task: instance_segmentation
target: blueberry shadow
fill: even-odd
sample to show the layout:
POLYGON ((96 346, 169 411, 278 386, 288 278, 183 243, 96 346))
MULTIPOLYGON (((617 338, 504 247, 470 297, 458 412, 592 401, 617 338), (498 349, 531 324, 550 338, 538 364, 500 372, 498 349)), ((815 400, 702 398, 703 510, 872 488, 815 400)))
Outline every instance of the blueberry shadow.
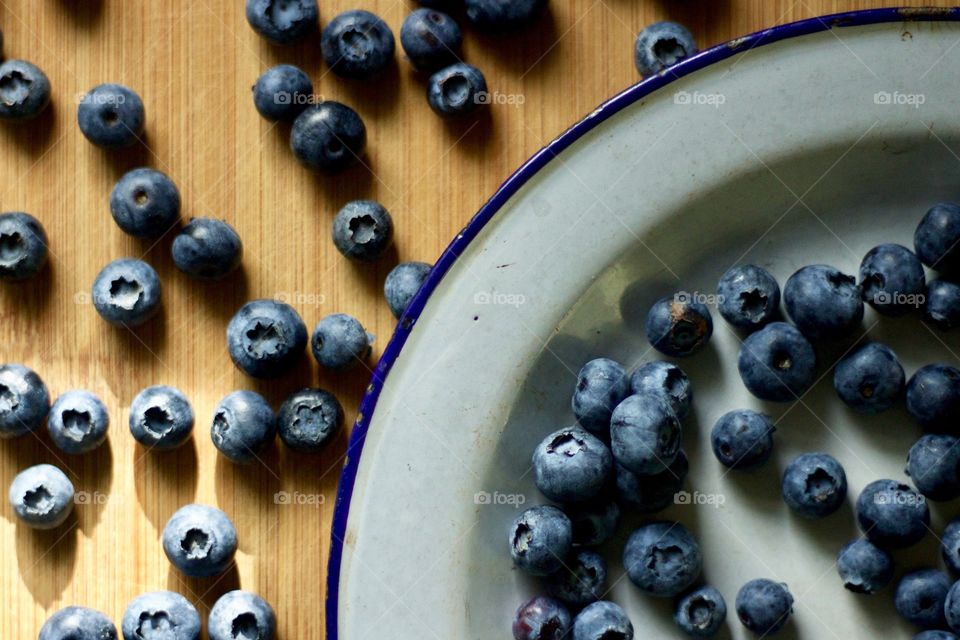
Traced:
POLYGON ((549 4, 531 26, 514 33, 499 35, 488 34, 472 28, 477 41, 488 55, 494 58, 496 62, 525 77, 529 75, 544 75, 560 60, 559 51, 563 46, 570 46, 558 35, 557 20, 549 4))
POLYGON ((395 56, 386 68, 369 78, 357 79, 339 78, 341 87, 349 98, 350 102, 363 107, 366 117, 375 122, 394 110, 401 85, 400 78, 400 68, 395 56))
POLYGON ((111 326, 116 341, 122 345, 124 349, 123 353, 141 364, 145 364, 164 366, 160 357, 166 342, 167 306, 164 302, 161 293, 161 301, 155 315, 143 324, 138 326, 111 326))
MULTIPOLYGON (((444 129, 449 145, 456 145, 456 149, 465 154, 476 157, 482 155, 489 146, 494 137, 495 121, 493 113, 493 106, 485 105, 471 114, 460 117, 444 118, 444 129)), ((499 108, 514 108, 505 106, 499 108)))
POLYGON ((32 277, 21 281, 0 282, 0 307, 10 309, 15 308, 22 317, 37 321, 47 309, 53 287, 53 281, 54 259, 51 257, 38 273, 32 277))
POLYGON ((56 118, 57 112, 54 101, 52 99, 50 103, 37 117, 27 121, 15 121, 0 123, 0 130, 7 136, 13 140, 16 145, 33 159, 37 159, 46 152, 48 143, 56 126, 56 118))
POLYGON ((348 201, 369 197, 371 185, 375 180, 372 163, 369 155, 363 155, 357 163, 340 172, 334 173, 314 172, 315 178, 312 182, 321 210, 328 211, 334 214, 348 201))
POLYGON ((380 257, 373 262, 364 262, 349 260, 351 269, 360 279, 364 291, 375 299, 383 298, 383 283, 387 275, 399 262, 399 253, 395 243, 391 243, 380 257))
POLYGON ((103 4, 103 0, 60 0, 50 4, 61 14, 68 16, 76 25, 86 28, 90 27, 99 20, 102 14, 103 4))
POLYGON ((137 168, 149 166, 153 156, 150 150, 150 140, 149 133, 145 130, 139 137, 138 141, 128 147, 117 149, 97 149, 109 164, 116 179, 118 179, 131 170, 137 168))
POLYGON ((218 575, 204 578, 189 577, 184 575, 171 565, 168 570, 167 589, 176 592, 184 594, 196 607, 204 618, 208 616, 210 610, 218 599, 227 592, 240 588, 240 580, 236 562, 232 562, 224 572, 218 575))
MULTIPOLYGON (((111 491, 113 472, 113 453, 109 436, 97 449, 79 457, 79 464, 75 465, 78 470, 79 478, 74 481, 77 491, 75 497, 75 509, 79 529, 89 537, 100 520, 101 516, 112 496, 111 491)), ((115 430, 118 426, 113 422, 110 429, 115 430)))
POLYGON ((312 358, 308 355, 309 345, 308 337, 308 346, 299 356, 291 369, 279 377, 266 379, 250 378, 252 384, 257 392, 264 396, 275 411, 289 394, 308 385, 312 377, 312 358))
POLYGON ((53 530, 42 530, 32 529, 21 523, 17 524, 16 533, 17 561, 21 578, 37 602, 47 609, 62 596, 71 581, 75 568, 77 541, 77 516, 72 513, 65 523, 53 530))
POLYGON ((186 287, 189 291, 191 297, 197 296, 206 308, 208 312, 226 321, 230 319, 243 304, 249 300, 249 282, 245 264, 240 264, 237 269, 220 279, 214 280, 209 280, 193 278, 177 270, 179 277, 187 282, 186 287))
MULTIPOLYGON (((247 464, 238 464, 231 461, 221 454, 217 455, 215 475, 215 488, 218 504, 227 505, 235 503, 239 495, 248 507, 251 501, 264 505, 275 504, 275 497, 280 488, 280 473, 278 442, 276 438, 259 453, 256 460, 247 464)), ((239 548, 246 553, 256 554, 259 549, 252 545, 249 538, 241 535, 239 539, 239 548)))
POLYGON ((196 433, 188 441, 178 448, 168 451, 149 449, 138 443, 133 452, 134 460, 134 485, 139 505, 156 530, 161 531, 172 514, 181 506, 195 501, 198 482, 198 463, 196 433))

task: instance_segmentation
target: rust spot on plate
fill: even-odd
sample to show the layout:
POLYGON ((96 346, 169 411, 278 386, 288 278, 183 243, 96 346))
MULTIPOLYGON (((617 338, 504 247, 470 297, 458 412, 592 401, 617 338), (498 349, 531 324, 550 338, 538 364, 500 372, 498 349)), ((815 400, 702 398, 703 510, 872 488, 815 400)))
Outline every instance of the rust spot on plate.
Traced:
POLYGON ((909 19, 928 17, 938 17, 953 14, 957 9, 953 7, 906 7, 898 9, 898 13, 902 16, 909 19))

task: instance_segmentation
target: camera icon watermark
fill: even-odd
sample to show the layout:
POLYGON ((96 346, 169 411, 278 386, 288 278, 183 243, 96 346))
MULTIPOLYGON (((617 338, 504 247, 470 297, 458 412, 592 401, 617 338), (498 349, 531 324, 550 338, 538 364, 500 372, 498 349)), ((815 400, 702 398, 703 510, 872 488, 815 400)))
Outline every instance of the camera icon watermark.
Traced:
POLYGON ((910 293, 879 291, 872 298, 874 303, 880 305, 894 305, 898 306, 920 308, 924 306, 926 302, 926 298, 925 294, 919 293, 910 293))
POLYGON ((92 505, 105 505, 109 500, 108 494, 98 491, 91 492, 85 491, 79 491, 74 494, 74 503, 81 506, 92 505))
POLYGON ((322 103, 326 100, 322 94, 299 93, 300 92, 293 93, 286 91, 278 91, 273 94, 273 100, 275 104, 284 106, 289 105, 296 105, 309 106, 322 103))
POLYGON ((722 304, 725 299, 721 294, 709 294, 697 291, 690 292, 684 291, 680 291, 674 294, 674 302, 678 304, 693 304, 716 305, 722 304))
POLYGON ((704 93, 697 91, 691 92, 683 91, 679 91, 674 94, 673 98, 674 104, 688 106, 706 106, 718 109, 727 102, 725 94, 719 93, 704 93))
POLYGON ((674 494, 674 504, 679 505, 706 506, 711 506, 715 508, 720 508, 726 501, 725 495, 717 493, 702 493, 698 491, 691 492, 681 491, 674 494))
POLYGON ((517 293, 484 292, 476 292, 473 297, 474 304, 481 305, 497 305, 518 307, 526 304, 526 295, 517 293))
POLYGON ((73 99, 75 104, 79 104, 85 102, 89 104, 98 105, 118 106, 126 103, 126 96, 121 93, 109 92, 100 92, 94 93, 84 92, 74 93, 73 99))
POLYGON ((474 98, 474 102, 479 105, 501 105, 520 106, 525 103, 525 95, 518 93, 503 93, 496 91, 492 92, 482 91, 475 94, 474 98))
POLYGON ((274 504, 281 506, 305 506, 318 508, 325 503, 325 495, 318 493, 305 493, 297 491, 290 492, 286 491, 279 491, 274 494, 273 499, 274 504))
POLYGON ((905 93, 898 91, 891 92, 885 91, 879 91, 874 94, 873 99, 874 104, 886 106, 906 106, 918 109, 926 102, 926 95, 921 93, 905 93))
POLYGON ((526 501, 526 496, 521 493, 502 493, 498 491, 491 492, 481 491, 474 494, 474 504, 479 505, 493 505, 497 506, 502 505, 511 506, 515 508, 520 508, 526 501))

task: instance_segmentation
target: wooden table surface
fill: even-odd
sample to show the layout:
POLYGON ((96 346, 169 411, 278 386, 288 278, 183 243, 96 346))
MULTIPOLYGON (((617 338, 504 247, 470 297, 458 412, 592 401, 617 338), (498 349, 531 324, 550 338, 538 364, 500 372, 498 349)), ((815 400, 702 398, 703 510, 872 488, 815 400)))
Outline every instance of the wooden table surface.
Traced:
MULTIPOLYGON (((65 468, 82 496, 69 523, 50 533, 19 527, 5 499, 0 520, 0 638, 34 638, 49 613, 72 603, 98 608, 118 622, 127 603, 144 590, 177 590, 196 603, 204 618, 218 595, 238 586, 260 593, 275 607, 282 640, 323 639, 326 559, 334 496, 346 445, 345 433, 320 456, 293 455, 278 445, 256 466, 238 467, 218 456, 207 434, 214 406, 226 393, 241 388, 260 390, 276 407, 288 392, 313 383, 338 393, 352 422, 369 370, 339 375, 320 373, 307 356, 295 373, 265 384, 236 372, 225 350, 224 328, 231 314, 249 298, 272 297, 289 301, 311 327, 328 312, 354 313, 377 337, 375 355, 389 339, 394 321, 382 297, 382 279, 398 260, 432 261, 498 185, 526 158, 606 98, 637 80, 631 48, 636 31, 654 20, 673 18, 689 25, 703 46, 773 25, 836 11, 884 6, 889 1, 767 0, 553 0, 550 12, 525 36, 497 42, 466 28, 464 59, 480 67, 505 102, 459 123, 442 122, 426 106, 423 81, 399 55, 394 68, 370 82, 349 82, 329 74, 319 55, 318 37, 288 49, 269 46, 247 27, 241 0, 0 0, 0 20, 7 57, 29 59, 46 71, 54 87, 51 107, 34 123, 0 126, 0 209, 29 211, 43 222, 50 240, 51 264, 32 282, 0 286, 0 361, 25 363, 43 376, 53 397, 70 388, 88 388, 106 401, 113 421, 108 442, 93 454, 77 457, 56 452, 45 432, 0 443, 0 483, 5 490, 18 470, 45 461, 65 468), (169 256, 171 237, 148 243, 125 236, 108 215, 109 190, 125 171, 145 164, 172 175, 181 190, 184 216, 223 217, 238 229, 245 247, 242 273, 216 284, 198 284, 175 270, 169 256), (304 67, 321 96, 349 103, 364 117, 370 134, 366 164, 334 178, 313 175, 299 167, 286 145, 290 128, 261 120, 251 102, 250 87, 263 69, 283 61, 304 67), (217 579, 187 580, 171 569, 159 543, 160 530, 176 508, 193 501, 218 505, 236 522, 240 541, 235 568, 217 579), (121 256, 143 257, 157 269, 163 282, 163 313, 136 333, 104 324, 88 301, 91 282, 102 265, 121 256), (125 83, 142 95, 148 118, 145 146, 107 153, 87 144, 75 124, 78 95, 103 81, 125 83), (197 438, 177 452, 156 455, 135 444, 126 427, 128 405, 140 388, 161 382, 184 389, 197 413, 197 438), (378 199, 392 212, 396 227, 395 250, 374 266, 357 267, 337 254, 329 238, 332 216, 344 202, 358 197, 378 199), (295 497, 276 500, 279 491, 295 497)), ((321 24, 342 10, 359 6, 380 14, 397 33, 412 4, 407 0, 321 1, 321 24)))

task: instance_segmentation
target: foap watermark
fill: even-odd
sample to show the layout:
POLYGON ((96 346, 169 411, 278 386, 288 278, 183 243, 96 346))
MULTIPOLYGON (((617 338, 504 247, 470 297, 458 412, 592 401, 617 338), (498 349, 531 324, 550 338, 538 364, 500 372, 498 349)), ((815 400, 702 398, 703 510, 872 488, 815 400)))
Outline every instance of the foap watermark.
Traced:
POLYGON ((673 100, 676 105, 706 106, 718 109, 727 102, 725 94, 719 93, 705 93, 697 91, 691 92, 683 91, 679 91, 674 94, 673 100))
POLYGON ((674 503, 678 505, 711 506, 718 508, 724 504, 726 500, 724 494, 704 493, 697 491, 691 492, 681 491, 674 494, 674 503))
POLYGON ((479 505, 492 505, 496 506, 503 505, 519 508, 526 502, 526 496, 521 493, 502 493, 498 491, 491 492, 481 491, 474 494, 474 504, 479 505))
POLYGON ((90 93, 86 92, 81 92, 74 94, 74 101, 77 105, 83 102, 94 105, 109 105, 118 106, 124 104, 127 98, 124 94, 110 91, 106 92, 101 92, 90 93))
POLYGON ((926 498, 922 494, 910 492, 893 491, 895 492, 884 492, 876 493, 873 498, 874 504, 879 505, 918 506, 926 503, 926 498))
POLYGON ((724 296, 717 294, 709 294, 696 291, 691 292, 681 291, 674 294, 674 302, 681 304, 692 304, 717 305, 721 304, 724 300, 724 296))
POLYGON ((295 291, 291 292, 283 291, 273 293, 273 298, 277 301, 297 306, 309 306, 318 307, 324 305, 326 302, 325 294, 312 292, 303 292, 295 291))
POLYGON ((326 100, 322 94, 292 93, 285 91, 278 91, 273 94, 273 100, 275 104, 284 106, 289 105, 296 105, 309 106, 322 103, 326 100))
POLYGON ((305 493, 298 491, 289 492, 287 491, 279 491, 274 494, 273 498, 274 504, 281 506, 305 506, 318 508, 325 503, 325 496, 320 493, 305 493))
POLYGON ((95 304, 99 302, 107 304, 113 302, 109 294, 100 296, 84 291, 80 291, 74 294, 73 298, 74 304, 81 305, 95 304))
POLYGON ((105 505, 109 500, 108 494, 98 491, 91 492, 85 491, 79 491, 74 494, 74 503, 81 506, 92 505, 105 505))
POLYGON ((903 307, 909 307, 920 308, 924 306, 926 302, 926 298, 925 294, 919 293, 905 293, 896 291, 892 292, 880 291, 875 294, 872 299, 875 305, 891 305, 903 307))
POLYGON ((524 294, 518 293, 486 292, 476 292, 473 298, 474 303, 478 305, 497 305, 518 307, 526 303, 526 298, 524 294))
POLYGON ((518 93, 502 93, 498 91, 491 92, 481 91, 474 96, 475 103, 481 105, 487 104, 492 105, 499 105, 520 106, 525 103, 525 95, 518 93))
POLYGON ((918 109, 926 102, 926 98, 925 94, 919 93, 906 93, 898 91, 891 92, 885 91, 879 91, 874 94, 873 98, 874 104, 886 106, 906 106, 918 109))

